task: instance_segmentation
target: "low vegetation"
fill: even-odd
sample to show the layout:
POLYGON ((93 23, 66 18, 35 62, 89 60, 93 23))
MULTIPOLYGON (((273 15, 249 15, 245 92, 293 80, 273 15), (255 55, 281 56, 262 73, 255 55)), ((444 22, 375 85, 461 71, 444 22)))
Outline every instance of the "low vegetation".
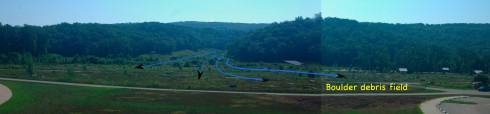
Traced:
MULTIPOLYGON (((354 93, 361 92, 370 93, 399 92, 393 91, 350 91, 338 92, 325 91, 325 83, 348 83, 371 82, 415 82, 428 83, 432 81, 436 84, 441 83, 466 82, 470 83, 466 76, 451 73, 443 74, 411 74, 389 73, 379 73, 368 71, 348 71, 338 67, 322 67, 316 64, 309 64, 300 66, 284 63, 271 63, 231 61, 235 66, 258 68, 281 69, 286 69, 302 71, 312 71, 326 73, 340 73, 346 75, 348 78, 322 77, 305 75, 290 73, 279 73, 248 71, 241 71, 228 68, 222 60, 219 66, 226 72, 232 73, 237 75, 271 79, 267 82, 259 82, 232 78, 228 78, 217 71, 214 64, 215 59, 210 60, 203 69, 204 73, 202 80, 197 80, 197 71, 206 57, 201 57, 153 67, 147 67, 143 70, 133 68, 138 64, 111 64, 107 65, 93 64, 53 64, 37 63, 33 70, 34 76, 24 70, 31 69, 27 66, 11 64, 4 65, 0 65, 0 77, 40 80, 107 85, 129 86, 157 88, 172 88, 176 89, 209 90, 242 91, 273 92, 300 93, 354 93), (232 85, 236 85, 236 87, 229 87, 232 85), (454 81, 448 81, 449 78, 454 81)), ((182 51, 167 55, 149 55, 148 58, 157 58, 153 61, 166 61, 203 52, 182 51)), ((436 92, 438 91, 427 90, 420 86, 414 86, 410 85, 410 91, 404 91, 401 93, 428 92, 436 92)), ((141 61, 137 63, 151 63, 141 61)))
POLYGON ((477 103, 469 101, 454 100, 444 100, 443 103, 447 103, 462 104, 469 104, 473 105, 477 104, 477 103))
MULTIPOLYGON (((5 85, 13 91, 13 98, 0 107, 0 113, 18 113, 22 114, 43 113, 276 113, 281 114, 286 113, 320 113, 319 104, 297 102, 294 96, 290 98, 281 96, 259 95, 235 94, 204 93, 184 92, 154 91, 148 91, 121 89, 99 88, 71 86, 18 82, 4 81, 0 81, 0 83, 5 85)), ((319 100, 319 97, 314 98, 319 100)))
POLYGON ((337 114, 352 113, 377 113, 381 114, 396 113, 408 114, 421 113, 418 104, 426 100, 441 97, 432 95, 430 96, 325 96, 321 97, 309 96, 288 96, 266 95, 238 94, 205 93, 193 92, 148 91, 123 89, 98 88, 56 85, 33 83, 6 81, 0 81, 0 83, 10 88, 13 92, 13 97, 7 102, 0 107, 0 113, 18 113, 22 114, 39 113, 273 113, 287 114, 290 113, 333 113, 337 114))

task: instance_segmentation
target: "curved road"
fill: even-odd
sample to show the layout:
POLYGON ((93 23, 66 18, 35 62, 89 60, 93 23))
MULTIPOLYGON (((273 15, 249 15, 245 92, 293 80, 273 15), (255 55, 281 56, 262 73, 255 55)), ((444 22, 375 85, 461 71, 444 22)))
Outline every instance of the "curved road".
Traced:
POLYGON ((444 91, 446 92, 436 93, 357 93, 335 94, 313 94, 291 93, 281 93, 259 92, 248 92, 230 91, 226 91, 204 90, 195 90, 173 89, 152 88, 136 87, 114 86, 104 85, 86 84, 76 83, 56 82, 48 81, 30 80, 20 79, 4 78, 0 78, 0 80, 16 81, 23 82, 43 83, 48 84, 66 85, 75 86, 93 87, 110 88, 120 88, 129 89, 142 90, 161 91, 194 92, 217 93, 241 94, 254 94, 275 95, 279 95, 302 96, 368 96, 391 95, 462 95, 460 94, 469 95, 490 95, 490 92, 479 92, 475 90, 461 90, 450 89, 430 88, 427 89, 431 89, 444 91))
POLYGON ((11 90, 7 87, 1 84, 0 85, 0 105, 4 103, 9 100, 12 96, 12 94, 11 90))
POLYGON ((467 101, 476 103, 478 104, 466 104, 448 103, 442 103, 440 106, 445 112, 453 114, 490 114, 490 109, 488 108, 490 105, 490 100, 489 98, 473 97, 466 97, 457 99, 454 100, 461 101, 467 101))
POLYGON ((456 98, 462 97, 464 96, 454 96, 450 97, 445 97, 433 99, 422 103, 420 106, 421 111, 425 114, 443 114, 437 107, 438 104, 445 100, 456 98))

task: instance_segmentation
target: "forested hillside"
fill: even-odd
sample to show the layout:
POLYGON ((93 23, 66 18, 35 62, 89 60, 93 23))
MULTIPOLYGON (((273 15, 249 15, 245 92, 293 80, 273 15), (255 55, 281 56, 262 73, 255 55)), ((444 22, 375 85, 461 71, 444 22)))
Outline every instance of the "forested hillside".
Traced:
POLYGON ((77 23, 71 24, 65 23, 49 26, 42 26, 44 27, 26 25, 20 26, 0 25, 0 42, 3 42, 0 46, 0 54, 19 53, 29 53, 35 56, 50 53, 59 54, 63 56, 86 55, 92 55, 100 57, 110 57, 133 56, 144 54, 154 53, 163 54, 178 50, 182 50, 186 49, 193 50, 207 48, 224 49, 224 45, 245 33, 242 31, 223 29, 218 30, 209 28, 194 28, 154 22, 148 22, 146 23, 105 24, 83 24, 77 23))
POLYGON ((484 69, 488 71, 490 67, 490 42, 489 38, 490 34, 490 24, 439 24, 435 25, 419 24, 399 24, 371 23, 359 22, 352 20, 333 18, 328 18, 323 21, 322 47, 323 63, 328 65, 351 66, 357 66, 365 69, 380 70, 387 70, 401 67, 405 67, 412 71, 428 72, 433 71, 440 71, 442 67, 449 67, 451 70, 459 72, 470 72, 475 69, 484 69))
POLYGON ((299 17, 292 21, 287 21, 279 23, 273 23, 269 26, 263 29, 258 30, 250 33, 241 38, 234 41, 227 46, 228 52, 229 55, 242 60, 249 61, 272 61, 276 62, 290 59, 304 61, 320 61, 321 23, 322 19, 320 15, 318 15, 314 18, 305 18, 299 17))
POLYGON ((376 23, 359 22, 352 20, 333 18, 320 19, 318 15, 316 18, 298 18, 293 21, 288 21, 280 23, 275 23, 268 27, 262 30, 250 33, 228 45, 228 54, 239 59, 247 61, 280 61, 290 59, 323 64, 329 66, 355 67, 370 70, 387 71, 402 67, 408 68, 410 72, 424 72, 439 71, 443 67, 449 67, 452 71, 463 72, 470 72, 475 69, 483 69, 489 71, 490 65, 490 24, 443 24, 437 25, 415 24, 398 24, 376 23))
POLYGON ((97 24, 93 23, 85 24, 76 23, 72 24, 65 23, 43 27, 26 25, 22 26, 13 26, 0 24, 0 53, 1 63, 16 63, 26 54, 34 56, 50 54, 58 54, 55 56, 73 57, 84 56, 88 58, 100 57, 105 58, 129 58, 144 54, 164 54, 180 50, 195 50, 208 48, 227 49, 227 56, 244 61, 279 62, 285 60, 298 60, 303 62, 318 63, 328 66, 338 66, 386 72, 401 67, 408 68, 410 72, 426 72, 439 71, 443 67, 447 67, 456 72, 470 72, 475 69, 490 70, 490 24, 396 24, 359 22, 352 20, 333 18, 322 18, 319 14, 312 18, 305 18, 299 17, 294 20, 271 24, 263 29, 260 25, 251 24, 203 23, 186 22, 180 25, 151 22, 143 23, 108 24, 97 24))

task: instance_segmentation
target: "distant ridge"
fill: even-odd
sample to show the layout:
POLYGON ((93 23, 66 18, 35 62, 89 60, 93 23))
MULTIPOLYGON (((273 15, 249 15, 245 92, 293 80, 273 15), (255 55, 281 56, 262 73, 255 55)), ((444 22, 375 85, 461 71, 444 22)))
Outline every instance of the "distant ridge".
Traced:
POLYGON ((240 23, 222 22, 207 22, 189 21, 184 21, 180 22, 173 22, 168 24, 171 24, 183 26, 200 28, 204 28, 223 29, 236 30, 243 31, 247 31, 259 29, 269 26, 269 24, 263 23, 240 23))

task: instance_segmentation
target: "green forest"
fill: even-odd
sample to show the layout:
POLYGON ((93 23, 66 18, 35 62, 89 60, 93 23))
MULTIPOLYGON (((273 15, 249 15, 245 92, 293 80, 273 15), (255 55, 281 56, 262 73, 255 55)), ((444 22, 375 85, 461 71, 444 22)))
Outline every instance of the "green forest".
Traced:
POLYGON ((100 64, 123 63, 114 61, 126 61, 145 54, 168 54, 176 51, 210 49, 226 50, 227 56, 242 61, 261 62, 281 62, 285 60, 297 60, 303 62, 330 66, 347 67, 353 69, 374 70, 380 72, 388 72, 402 67, 408 68, 410 72, 431 72, 440 71, 442 67, 449 67, 453 72, 464 73, 469 73, 477 69, 486 71, 490 70, 490 31, 490 24, 399 24, 360 22, 354 20, 334 18, 323 18, 318 14, 311 18, 298 17, 292 21, 277 22, 266 24, 225 23, 215 22, 187 22, 165 23, 152 22, 136 23, 105 24, 91 23, 64 23, 46 26, 34 26, 30 25, 14 26, 0 23, 0 64, 26 64, 32 61, 43 63, 82 63, 100 64))
POLYGON ((255 61, 278 62, 285 60, 295 60, 313 62, 319 62, 321 59, 320 51, 321 37, 322 19, 320 15, 316 15, 315 18, 308 18, 298 17, 293 21, 287 21, 279 23, 273 23, 269 26, 263 29, 251 32, 236 40, 227 45, 227 50, 229 55, 245 61, 255 61))
POLYGON ((75 23, 73 24, 63 23, 56 25, 39 27, 27 25, 21 26, 17 26, 1 25, 1 39, 2 43, 1 50, 2 53, 18 52, 26 52, 36 56, 51 53, 58 54, 64 56, 85 55, 92 55, 100 57, 114 57, 133 56, 150 53, 154 53, 165 54, 173 51, 186 49, 195 50, 205 48, 210 48, 223 49, 223 45, 232 40, 237 36, 245 33, 243 31, 229 30, 220 30, 205 28, 195 28, 179 26, 168 24, 151 22, 145 23, 106 24, 87 24, 75 23))
POLYGON ((428 72, 441 71, 441 67, 447 67, 454 71, 461 73, 471 72, 476 69, 488 71, 490 67, 490 39, 489 41, 490 31, 490 24, 397 24, 375 23, 358 22, 354 20, 350 20, 334 18, 328 18, 323 21, 322 48, 322 62, 327 65, 350 66, 362 67, 362 69, 367 69, 383 71, 403 67, 415 72, 428 72))
POLYGON ((360 22, 353 20, 334 18, 322 18, 319 14, 313 18, 305 18, 299 17, 292 21, 287 21, 279 23, 273 23, 269 26, 263 29, 251 32, 240 38, 230 43, 227 47, 228 54, 233 57, 246 61, 258 61, 277 62, 285 60, 296 60, 315 63, 320 63, 326 66, 333 66, 346 67, 367 70, 374 70, 380 72, 388 72, 400 68, 407 68, 411 72, 432 72, 441 71, 442 67, 449 67, 453 72, 464 73, 471 73, 475 70, 479 70, 490 71, 490 63, 490 24, 394 24, 382 23, 360 22))
POLYGON ((233 40, 238 36, 245 34, 246 31, 239 30, 225 29, 199 28, 182 26, 171 24, 152 22, 147 22, 143 23, 104 24, 90 23, 83 24, 81 23, 64 23, 48 26, 33 26, 29 25, 19 26, 4 25, 0 24, 0 42, 3 42, 0 46, 0 63, 13 64, 24 64, 27 59, 34 57, 36 61, 46 63, 71 63, 63 57, 71 57, 82 60, 86 63, 100 64, 103 63, 114 63, 109 61, 122 58, 127 59, 144 54, 167 54, 175 51, 186 50, 197 50, 210 48, 213 49, 224 49, 224 45, 233 40), (105 58, 106 62, 102 62, 105 58))

